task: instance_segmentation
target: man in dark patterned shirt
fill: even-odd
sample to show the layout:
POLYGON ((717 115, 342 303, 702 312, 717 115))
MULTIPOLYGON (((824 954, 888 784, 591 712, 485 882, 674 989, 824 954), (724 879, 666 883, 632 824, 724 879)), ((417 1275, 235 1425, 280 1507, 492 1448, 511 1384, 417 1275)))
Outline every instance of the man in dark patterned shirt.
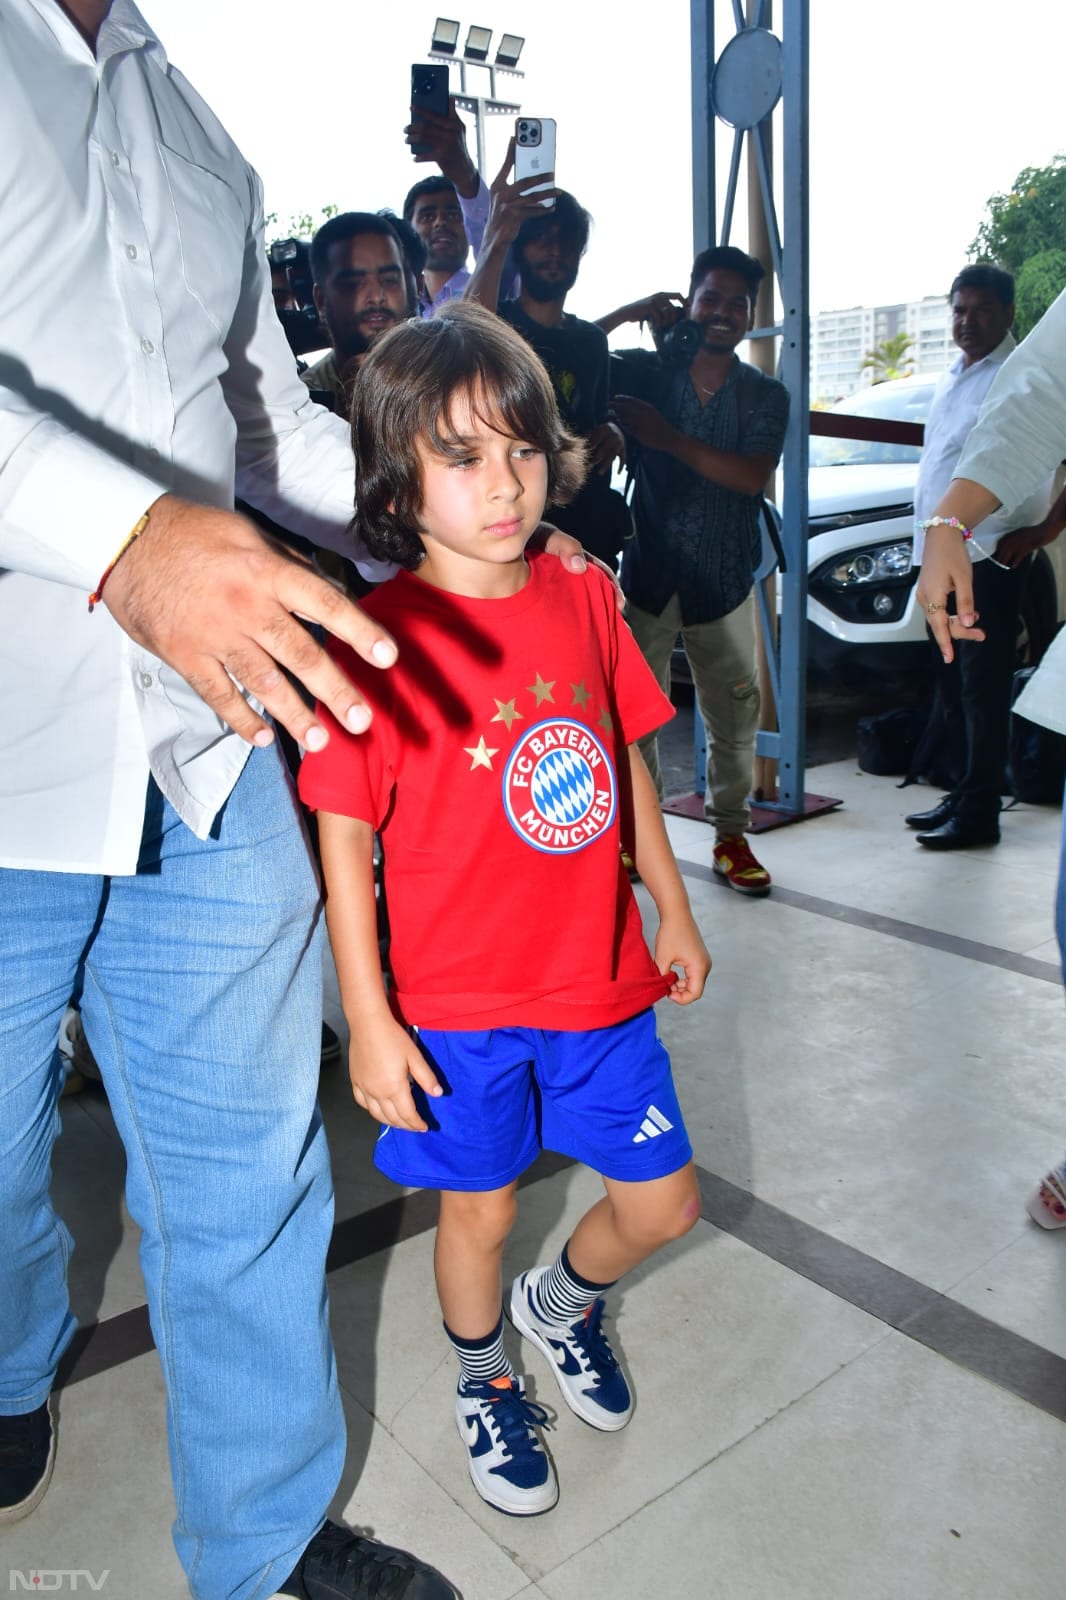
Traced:
MULTIPOLYGON (((704 250, 695 260, 684 313, 703 333, 690 359, 678 366, 663 358, 639 369, 641 396, 617 396, 613 411, 635 448, 635 538, 626 546, 621 574, 629 624, 664 689, 669 689, 670 657, 679 634, 688 658, 708 744, 706 806, 717 832, 712 865, 740 893, 760 895, 770 891, 770 875, 755 859, 745 839, 759 701, 755 651, 754 572, 760 553, 759 507, 762 490, 779 459, 788 419, 788 392, 782 384, 740 361, 734 352, 753 327, 755 296, 764 273, 760 263, 733 246, 704 250)), ((661 326, 681 316, 670 295, 656 295, 601 320, 605 332, 623 322, 650 320, 661 326)), ((661 794, 662 786, 654 736, 641 746, 661 794)))

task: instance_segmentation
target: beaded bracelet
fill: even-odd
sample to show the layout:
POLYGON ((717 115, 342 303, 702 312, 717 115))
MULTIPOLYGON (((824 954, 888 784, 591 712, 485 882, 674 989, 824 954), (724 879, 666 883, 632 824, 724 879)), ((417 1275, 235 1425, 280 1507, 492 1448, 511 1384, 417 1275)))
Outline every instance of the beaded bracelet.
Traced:
POLYGON ((934 516, 919 522, 918 526, 923 532, 933 527, 940 526, 952 527, 960 532, 964 540, 969 540, 973 538, 973 533, 963 522, 954 516, 950 517, 934 516))
POLYGON ((149 522, 149 512, 146 511, 128 535, 103 573, 94 591, 88 598, 88 610, 91 614, 101 599, 106 582, 121 558, 136 539, 144 532, 149 522))

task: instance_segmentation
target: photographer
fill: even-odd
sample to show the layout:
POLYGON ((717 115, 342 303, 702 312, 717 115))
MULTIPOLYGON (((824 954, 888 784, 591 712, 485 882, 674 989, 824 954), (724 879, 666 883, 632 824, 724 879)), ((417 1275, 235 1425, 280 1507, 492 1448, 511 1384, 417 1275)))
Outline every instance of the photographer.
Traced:
POLYGON ((301 372, 306 364, 299 359, 306 354, 322 349, 330 339, 314 305, 309 245, 303 240, 295 238, 273 240, 267 251, 274 305, 288 342, 301 372))
MULTIPOLYGON (((621 573, 630 627, 665 691, 669 689, 671 655, 679 633, 689 662, 708 745, 706 806, 716 831, 712 867, 739 893, 764 896, 771 888, 770 876, 753 855, 743 835, 751 822, 748 803, 759 709, 753 583, 760 550, 759 507, 763 488, 779 459, 788 420, 788 393, 782 384, 740 361, 734 352, 753 327, 755 299, 764 271, 760 263, 733 246, 704 250, 694 262, 687 301, 663 292, 600 319, 604 331, 630 321, 650 321, 656 330, 660 354, 638 351, 616 355, 613 412, 635 449, 634 539, 626 546, 621 573)), ((661 795, 662 783, 654 737, 641 747, 661 795)))
MULTIPOLYGON (((549 506, 545 514, 550 522, 581 540, 586 549, 613 568, 633 527, 627 505, 608 480, 613 461, 624 461, 624 442, 619 428, 608 419, 608 350, 605 333, 595 324, 565 312, 566 297, 577 281, 581 259, 587 247, 591 218, 569 193, 555 189, 529 194, 529 183, 508 183, 515 151, 512 139, 505 163, 493 184, 489 219, 483 245, 466 295, 499 312, 535 351, 547 369, 564 422, 588 445, 590 473, 583 487, 566 506, 549 506), (511 259, 518 272, 518 296, 498 300, 501 275, 511 259), (545 197, 555 202, 546 209, 545 197)), ((531 181, 543 185, 543 176, 531 181)))

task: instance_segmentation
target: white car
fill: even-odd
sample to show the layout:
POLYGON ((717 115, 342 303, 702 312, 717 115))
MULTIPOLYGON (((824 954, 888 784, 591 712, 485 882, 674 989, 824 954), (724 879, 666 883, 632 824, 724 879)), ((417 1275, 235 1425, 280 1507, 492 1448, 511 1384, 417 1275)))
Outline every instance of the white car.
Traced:
MULTIPOLYGON (((884 688, 916 674, 928 674, 931 660, 924 615, 915 600, 917 570, 913 566, 913 499, 921 447, 811 436, 808 487, 808 645, 810 674, 815 678, 859 689, 884 688)), ((1038 661, 1066 611, 1066 538, 1037 553, 1028 570, 1019 614, 1019 666, 1038 661)), ((829 410, 863 417, 925 423, 937 379, 924 375, 879 383, 835 404, 829 410)))

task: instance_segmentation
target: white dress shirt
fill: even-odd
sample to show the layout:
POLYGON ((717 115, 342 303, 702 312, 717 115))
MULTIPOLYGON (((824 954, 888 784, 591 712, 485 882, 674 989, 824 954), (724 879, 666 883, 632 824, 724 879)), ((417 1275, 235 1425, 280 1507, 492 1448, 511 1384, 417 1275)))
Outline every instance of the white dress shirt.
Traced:
MULTIPOLYGON (((235 490, 283 525, 356 556, 346 529, 353 503, 353 465, 345 425, 309 400, 274 312, 265 257, 261 184, 211 112, 176 69, 130 0, 116 0, 101 29, 95 56, 55 0, 4 0, 0 17, 0 284, 0 725, 0 867, 129 874, 136 866, 149 770, 188 826, 204 838, 242 769, 249 747, 227 729, 176 673, 128 639, 103 606, 89 616, 86 598, 145 508, 166 490, 218 507, 232 507, 235 490)), ((392 570, 360 560, 368 577, 392 570)))
MULTIPOLYGON (((976 424, 957 463, 953 476, 979 483, 1001 501, 1004 508, 1015 506, 1044 475, 1052 471, 1066 456, 1066 290, 998 371, 976 424)), ((1050 646, 1039 667, 1015 705, 1015 711, 1030 720, 1066 734, 1066 630, 1062 628, 1050 646)))
MULTIPOLYGON (((967 366, 961 353, 939 379, 929 411, 915 495, 914 565, 920 563, 926 535, 918 523, 931 517, 950 484, 961 453, 981 411, 981 406, 1002 366, 1017 344, 1010 332, 989 355, 967 366)), ((980 523, 967 547, 974 561, 993 554, 998 541, 1011 529, 1035 524, 1045 516, 1050 500, 1050 485, 1046 480, 1008 511, 998 511, 980 523)))

